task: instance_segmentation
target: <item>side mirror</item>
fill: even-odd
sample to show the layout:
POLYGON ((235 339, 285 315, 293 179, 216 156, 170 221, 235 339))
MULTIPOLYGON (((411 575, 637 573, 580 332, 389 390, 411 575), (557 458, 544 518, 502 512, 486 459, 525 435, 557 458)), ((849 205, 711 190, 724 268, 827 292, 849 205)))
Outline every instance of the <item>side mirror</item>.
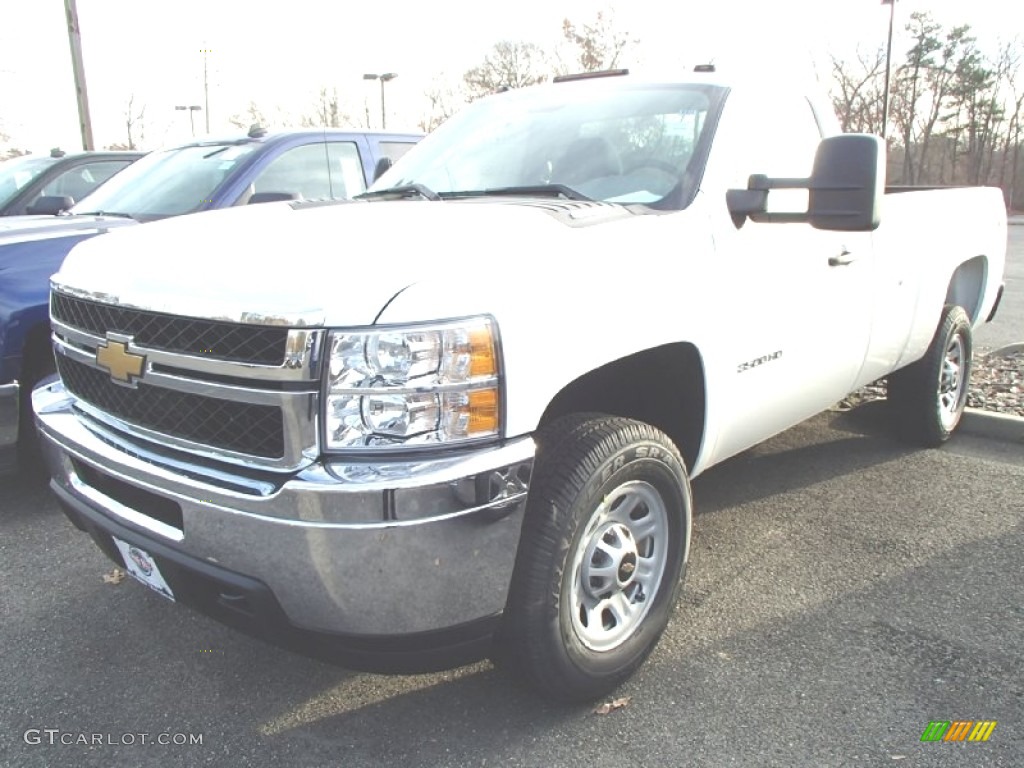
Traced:
POLYGON ((884 142, 880 137, 868 134, 846 134, 828 138, 822 141, 817 152, 811 179, 808 216, 813 228, 840 231, 874 231, 879 225, 886 173, 886 151, 884 142))
POLYGON ((750 175, 747 189, 727 189, 726 202, 736 227, 741 227, 746 218, 763 223, 809 223, 816 229, 840 231, 872 231, 878 227, 885 180, 885 145, 880 137, 868 134, 843 134, 824 139, 819 144, 811 177, 806 179, 771 178, 764 175, 750 175), (768 192, 774 189, 807 189, 809 193, 808 213, 767 213, 768 192))
POLYGON ((257 192, 251 195, 247 203, 249 205, 272 202, 287 201, 292 201, 299 200, 300 196, 296 193, 292 192, 265 191, 261 192, 257 192))
POLYGON ((40 196, 33 203, 26 207, 25 212, 29 215, 55 215, 71 208, 74 204, 74 199, 69 196, 40 196))
POLYGON ((375 166, 373 178, 374 182, 378 180, 382 175, 392 167, 393 163, 390 157, 384 156, 378 160, 375 166))

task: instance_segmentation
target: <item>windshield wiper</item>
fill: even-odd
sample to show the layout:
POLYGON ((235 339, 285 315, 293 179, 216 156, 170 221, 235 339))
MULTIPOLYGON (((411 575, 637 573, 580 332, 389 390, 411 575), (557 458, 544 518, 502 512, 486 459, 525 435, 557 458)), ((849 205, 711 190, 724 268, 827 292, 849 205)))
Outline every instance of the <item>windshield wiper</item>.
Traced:
POLYGON ((592 201, 592 199, 570 187, 559 183, 503 187, 469 191, 459 191, 444 193, 444 197, 506 196, 535 196, 552 197, 580 201, 592 201))
POLYGON ((229 146, 224 146, 215 149, 207 154, 203 155, 202 159, 208 159, 224 152, 231 148, 229 146))
POLYGON ((104 211, 100 211, 80 212, 76 212, 72 215, 99 216, 118 218, 136 219, 132 214, 118 212, 104 211))
POLYGON ((438 201, 442 198, 435 192, 425 185, 417 183, 411 183, 384 189, 366 192, 356 195, 353 199, 404 199, 414 196, 418 196, 431 201, 438 201))

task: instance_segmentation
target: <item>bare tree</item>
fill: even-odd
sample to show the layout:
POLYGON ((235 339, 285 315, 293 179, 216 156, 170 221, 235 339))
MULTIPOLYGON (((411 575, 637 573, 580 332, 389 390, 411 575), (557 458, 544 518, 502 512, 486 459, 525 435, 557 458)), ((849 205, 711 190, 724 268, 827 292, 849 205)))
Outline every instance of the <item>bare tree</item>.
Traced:
POLYGON ((955 65, 949 91, 950 113, 944 118, 949 127, 946 132, 954 137, 952 144, 952 179, 956 181, 956 164, 958 153, 967 158, 966 181, 971 184, 985 183, 990 172, 995 141, 995 132, 1003 120, 1003 110, 996 96, 999 73, 989 65, 972 45, 955 65), (959 152, 962 144, 963 152, 959 152))
POLYGON ((302 116, 299 122, 304 127, 340 127, 352 124, 350 116, 341 111, 339 97, 336 88, 320 87, 319 98, 315 113, 302 116))
POLYGON ((450 84, 445 84, 443 75, 438 77, 423 95, 429 104, 429 111, 421 117, 418 123, 420 130, 427 132, 432 131, 456 112, 466 101, 466 97, 454 89, 450 84))
POLYGON ((631 40, 628 33, 621 33, 616 30, 611 14, 599 10, 593 22, 578 25, 567 18, 563 20, 562 29, 563 36, 570 47, 570 62, 560 62, 558 68, 560 75, 571 71, 593 72, 620 67, 623 53, 630 44, 636 44, 639 40, 631 40))
POLYGON ((894 122, 900 130, 904 152, 902 181, 907 184, 915 184, 917 167, 915 163, 913 147, 917 138, 917 124, 924 94, 927 89, 926 75, 935 65, 935 54, 943 47, 938 35, 941 29, 929 13, 913 12, 905 28, 913 37, 914 43, 907 55, 907 62, 896 71, 891 99, 894 122))
POLYGON ((856 62, 850 63, 832 56, 833 103, 844 132, 881 133, 884 92, 885 49, 881 47, 870 53, 857 49, 856 62))
POLYGON ((1004 196, 1008 209, 1017 208, 1015 196, 1020 167, 1020 146, 1022 134, 1022 117, 1024 117, 1024 88, 1019 87, 1018 80, 1021 63, 1021 43, 1019 38, 1003 45, 999 58, 999 69, 1002 73, 1000 86, 1003 88, 1005 109, 1007 119, 1000 152, 1001 158, 998 183, 1004 192, 1004 196))
POLYGON ((542 82, 546 79, 544 58, 542 52, 536 45, 526 42, 501 41, 496 44, 481 64, 465 72, 463 78, 466 94, 469 101, 508 88, 518 88, 542 82))
POLYGON ((124 115, 127 132, 127 142, 126 149, 135 151, 138 147, 135 137, 135 131, 138 130, 138 136, 140 141, 144 139, 144 120, 146 105, 144 104, 136 111, 134 103, 134 92, 129 97, 124 115))
POLYGON ((939 125, 951 100, 955 98, 954 90, 956 85, 958 72, 966 72, 977 68, 977 53, 974 39, 970 34, 969 24, 953 28, 947 33, 938 54, 939 58, 933 61, 925 75, 929 101, 916 132, 918 147, 917 166, 920 174, 928 174, 927 158, 939 125))
POLYGON ((269 122, 263 111, 254 101, 250 101, 249 105, 244 112, 233 115, 228 120, 230 124, 240 129, 246 130, 250 129, 253 125, 268 126, 269 122))
MULTIPOLYGON (((926 13, 914 13, 907 26, 913 41, 903 61, 896 66, 891 104, 892 121, 899 135, 889 149, 891 182, 911 184, 999 184, 1008 208, 1019 207, 1019 189, 1023 186, 1020 145, 1024 134, 1024 89, 1019 82, 1024 53, 1019 37, 1000 47, 995 56, 985 55, 967 25, 944 29, 926 13)), ((879 54, 859 54, 853 62, 832 58, 832 99, 844 131, 875 131, 880 117, 881 86, 877 85, 884 58, 879 54)))

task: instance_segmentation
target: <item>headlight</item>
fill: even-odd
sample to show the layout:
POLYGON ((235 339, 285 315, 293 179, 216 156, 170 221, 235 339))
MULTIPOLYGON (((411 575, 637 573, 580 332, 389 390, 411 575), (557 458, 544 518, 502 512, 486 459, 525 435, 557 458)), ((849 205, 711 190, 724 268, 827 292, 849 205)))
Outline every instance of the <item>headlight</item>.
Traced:
POLYGON ((366 447, 447 443, 496 436, 500 433, 500 374, 495 325, 486 317, 419 327, 332 332, 329 338, 330 368, 325 401, 326 450, 352 450, 366 447))

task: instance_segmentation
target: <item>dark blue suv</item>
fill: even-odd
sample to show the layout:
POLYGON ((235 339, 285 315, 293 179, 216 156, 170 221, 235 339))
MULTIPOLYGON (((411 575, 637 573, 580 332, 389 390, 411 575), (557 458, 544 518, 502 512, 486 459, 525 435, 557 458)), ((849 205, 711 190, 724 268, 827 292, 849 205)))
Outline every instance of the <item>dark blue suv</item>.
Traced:
MULTIPOLYGON (((48 304, 50 279, 75 243, 115 228, 198 211, 280 200, 320 200, 345 199, 362 192, 385 169, 422 138, 422 134, 351 131, 336 129, 295 131, 270 134, 255 127, 245 137, 222 140, 203 140, 147 154, 60 216, 0 217, 0 470, 13 468, 18 446, 23 456, 34 457, 36 447, 28 394, 35 383, 54 370, 50 338, 48 304)), ((139 269, 145 269, 144 255, 140 254, 139 269)))

